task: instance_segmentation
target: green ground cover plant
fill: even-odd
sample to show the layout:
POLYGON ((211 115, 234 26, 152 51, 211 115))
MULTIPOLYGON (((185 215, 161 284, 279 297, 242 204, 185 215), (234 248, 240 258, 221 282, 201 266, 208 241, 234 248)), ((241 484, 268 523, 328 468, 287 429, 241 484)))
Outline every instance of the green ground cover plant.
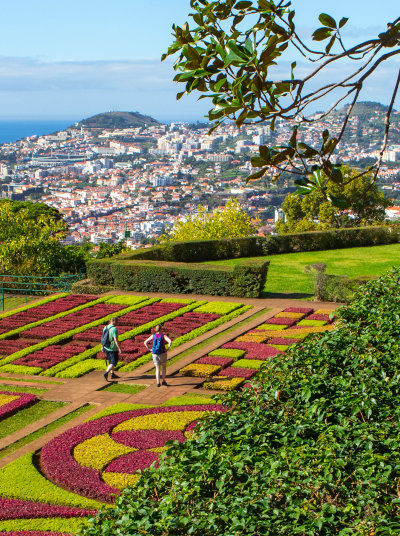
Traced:
MULTIPOLYGON (((400 244, 391 244, 368 247, 362 247, 342 249, 282 254, 269 256, 270 264, 264 291, 270 293, 300 293, 313 294, 313 287, 311 277, 304 272, 305 266, 322 262, 327 264, 326 273, 337 275, 345 275, 350 277, 373 276, 379 276, 386 272, 395 265, 400 263, 400 244)), ((218 262, 218 263, 229 264, 238 263, 238 258, 218 262)))
POLYGON ((400 386, 399 347, 400 267, 377 280, 367 284, 352 303, 338 312, 339 321, 337 329, 309 337, 299 345, 291 347, 285 355, 277 355, 262 367, 256 383, 240 392, 229 393, 220 398, 227 412, 211 415, 196 428, 194 440, 172 446, 160 467, 147 469, 134 489, 126 489, 116 501, 116 508, 100 514, 83 533, 87 536, 104 536, 119 533, 134 536, 237 536, 247 534, 253 536, 343 536, 398 535, 400 530, 399 512, 400 386))
POLYGON ((110 385, 105 387, 102 391, 120 392, 124 393, 135 394, 139 392, 145 388, 147 386, 141 385, 132 385, 121 383, 113 383, 110 385))
POLYGON ((44 417, 57 409, 66 405, 66 403, 62 402, 49 401, 41 400, 30 407, 22 410, 15 414, 3 420, 0 429, 0 439, 1 439, 15 432, 44 417))
POLYGON ((21 392, 33 394, 39 394, 43 393, 47 391, 47 389, 43 388, 30 387, 20 386, 16 386, 10 385, 0 384, 0 391, 21 392))
POLYGON ((46 426, 24 437, 5 448, 0 450, 0 458, 1 458, 15 451, 25 445, 41 437, 47 433, 55 429, 77 417, 93 408, 93 406, 87 404, 50 423, 46 426))

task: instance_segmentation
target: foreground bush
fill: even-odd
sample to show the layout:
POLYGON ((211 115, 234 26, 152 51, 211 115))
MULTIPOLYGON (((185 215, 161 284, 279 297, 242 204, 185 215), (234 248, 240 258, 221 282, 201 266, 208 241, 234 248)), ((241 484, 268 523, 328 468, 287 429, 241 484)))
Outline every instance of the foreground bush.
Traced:
POLYGON ((150 469, 143 474, 135 489, 127 489, 117 501, 115 510, 101 513, 84 533, 89 536, 118 534, 164 536, 196 535, 259 536, 395 535, 400 531, 399 505, 400 459, 400 381, 399 352, 400 270, 396 268, 392 273, 366 285, 354 302, 340 313, 340 327, 334 331, 312 336, 283 356, 278 354, 262 369, 258 386, 224 396, 227 413, 212 416, 197 429, 197 438, 182 445, 173 445, 160 469, 150 469))

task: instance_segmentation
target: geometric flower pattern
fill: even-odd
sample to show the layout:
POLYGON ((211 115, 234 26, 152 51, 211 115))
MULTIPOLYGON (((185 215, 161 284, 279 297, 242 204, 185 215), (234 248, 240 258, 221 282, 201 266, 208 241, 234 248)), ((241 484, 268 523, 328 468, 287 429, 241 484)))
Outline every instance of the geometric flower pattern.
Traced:
POLYGON ((83 424, 67 431, 53 439, 42 448, 40 459, 41 466, 46 477, 57 485, 84 496, 106 502, 113 502, 114 497, 128 484, 132 485, 137 481, 139 474, 134 474, 157 462, 166 442, 172 439, 183 443, 186 439, 186 432, 191 431, 194 422, 210 411, 224 411, 221 405, 192 405, 184 406, 157 407, 128 411, 106 416, 83 424))

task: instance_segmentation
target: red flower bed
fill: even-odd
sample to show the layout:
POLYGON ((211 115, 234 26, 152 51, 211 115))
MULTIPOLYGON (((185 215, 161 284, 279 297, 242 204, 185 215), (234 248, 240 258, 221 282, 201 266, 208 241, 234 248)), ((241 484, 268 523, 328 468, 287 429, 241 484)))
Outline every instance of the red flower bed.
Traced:
POLYGON ((96 299, 96 296, 84 295, 69 295, 45 304, 37 306, 22 312, 16 313, 6 318, 0 319, 0 330, 9 331, 33 322, 41 320, 67 310, 77 307, 95 299, 96 299))
POLYGON ((280 317, 278 318, 274 317, 267 320, 266 323, 271 324, 280 325, 284 325, 291 326, 296 323, 296 319, 290 318, 284 318, 280 317))
POLYGON ((142 308, 128 313, 119 319, 119 325, 129 326, 131 329, 137 326, 147 323, 177 310, 183 307, 184 305, 180 303, 153 303, 142 308))
POLYGON ((47 339, 73 329, 100 319, 105 316, 112 314, 125 308, 123 305, 109 304, 100 303, 88 308, 55 320, 49 322, 40 326, 27 330, 20 334, 21 337, 28 338, 32 337, 42 339, 47 339))
POLYGON ((257 370, 245 368, 235 367, 228 367, 218 373, 218 376, 223 376, 232 378, 235 377, 239 377, 247 379, 249 379, 256 374, 257 370))
POLYGON ((80 344, 75 344, 71 343, 66 345, 52 345, 36 351, 30 354, 16 360, 12 364, 34 367, 40 367, 46 370, 57 364, 78 354, 84 351, 85 347, 80 344))
MULTIPOLYGON (((112 494, 120 494, 118 490, 104 483, 101 477, 101 471, 81 466, 76 460, 73 455, 74 448, 84 441, 103 434, 112 434, 114 428, 121 423, 135 417, 173 412, 200 411, 224 411, 221 405, 200 405, 196 406, 174 406, 159 408, 149 408, 129 411, 108 416, 86 423, 71 429, 58 436, 45 445, 41 451, 41 464, 44 474, 52 481, 58 485, 79 494, 107 502, 113 502, 112 494)), ((144 445, 153 440, 151 435, 143 434, 144 445)), ((135 463, 144 465, 145 457, 136 456, 135 463)), ((156 457, 157 453, 150 453, 156 457)), ((107 469, 111 471, 110 464, 107 469)), ((145 458, 149 461, 149 457, 145 458)))
POLYGON ((205 313, 197 313, 193 311, 192 312, 188 312, 181 316, 166 322, 163 327, 165 332, 172 337, 177 337, 185 334, 220 317, 221 316, 217 314, 205 313))
MULTIPOLYGON (((294 307, 290 307, 284 310, 284 312, 302 313, 306 315, 312 313, 314 309, 312 308, 294 307)), ((268 322, 269 324, 269 321, 268 322)))
POLYGON ((331 320, 329 316, 329 315, 322 314, 318 313, 318 314, 315 313, 310 315, 305 319, 310 320, 320 320, 330 322, 331 320))
POLYGON ((0 406, 0 420, 8 417, 14 414, 22 409, 26 408, 34 403, 37 399, 35 395, 31 394, 21 393, 15 392, 8 392, 0 391, 0 394, 3 395, 18 396, 19 398, 8 403, 4 405, 0 406))
POLYGON ((197 364, 205 364, 223 366, 221 367, 225 368, 231 365, 234 361, 233 359, 229 358, 214 356, 205 356, 194 362, 197 364))
POLYGON ((15 499, 0 498, 0 521, 12 519, 22 519, 52 517, 72 518, 77 517, 85 517, 95 515, 96 511, 92 510, 88 510, 72 507, 61 506, 23 500, 15 499))
MULTIPOLYGON (((99 344, 101 339, 102 332, 104 328, 104 324, 100 326, 96 326, 89 329, 80 333, 75 334, 73 337, 74 340, 79 341, 85 341, 95 343, 95 345, 99 344)), ((131 327, 127 326, 121 326, 118 324, 117 328, 120 335, 131 329, 131 327)))
POLYGON ((150 452, 143 450, 135 452, 126 454, 112 461, 106 468, 106 472, 115 472, 119 473, 132 474, 139 470, 143 470, 148 467, 153 463, 156 462, 156 466, 158 466, 158 460, 159 456, 155 453, 150 452))

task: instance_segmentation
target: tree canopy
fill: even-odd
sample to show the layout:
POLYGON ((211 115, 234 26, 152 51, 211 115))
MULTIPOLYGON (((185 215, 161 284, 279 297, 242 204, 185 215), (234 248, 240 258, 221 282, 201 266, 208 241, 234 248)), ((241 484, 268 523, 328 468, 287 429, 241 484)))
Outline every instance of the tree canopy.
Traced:
POLYGON ((354 227, 381 223, 385 218, 385 209, 393 203, 380 191, 375 183, 371 184, 369 175, 359 176, 358 171, 344 166, 343 173, 346 182, 342 184, 328 183, 326 192, 329 198, 344 198, 346 208, 341 209, 332 205, 319 190, 313 190, 308 196, 302 196, 295 194, 287 194, 282 206, 286 221, 278 221, 276 228, 279 233, 292 233, 343 227, 354 227))
MULTIPOLYGON (((343 29, 349 18, 343 17, 338 21, 325 12, 319 15, 320 26, 311 35, 312 45, 296 26, 295 12, 289 0, 191 0, 190 21, 181 26, 173 25, 174 40, 162 58, 178 54, 174 67, 177 72, 174 80, 185 85, 184 90, 178 93, 178 98, 196 91, 201 92, 201 98, 207 98, 213 103, 208 115, 215 128, 225 120, 233 120, 238 127, 247 122, 269 122, 273 131, 277 120, 291 121, 292 134, 288 145, 276 147, 260 146, 259 156, 252 158, 252 166, 260 169, 249 176, 248 180, 261 178, 273 168, 275 181, 284 171, 295 175, 300 186, 307 188, 307 192, 319 189, 326 197, 326 184, 320 182, 318 172, 323 171, 329 181, 339 184, 343 182, 341 167, 332 158, 347 128, 352 110, 369 79, 386 61, 400 53, 400 16, 392 21, 374 38, 365 40, 351 47, 346 47, 343 29), (322 117, 328 115, 338 104, 349 101, 349 105, 338 132, 322 131, 320 141, 314 147, 298 141, 298 126, 316 120, 308 111, 327 95, 332 96, 333 104, 322 117), (287 58, 288 53, 306 63, 310 70, 303 76, 297 76, 296 61, 292 62, 286 78, 276 75, 275 66, 287 58), (327 83, 325 73, 332 67, 336 68, 336 79, 327 83)), ((393 90, 386 114, 384 135, 378 159, 371 169, 371 183, 376 179, 387 143, 393 107, 400 83, 400 70, 393 84, 393 90)), ((327 199, 334 205, 338 199, 327 199)))
POLYGON ((230 199, 227 203, 223 210, 216 210, 208 213, 205 207, 199 205, 197 214, 188 216, 185 220, 177 221, 168 233, 161 237, 161 242, 170 241, 179 241, 209 239, 235 238, 251 236, 258 233, 249 216, 241 207, 238 201, 230 199))

